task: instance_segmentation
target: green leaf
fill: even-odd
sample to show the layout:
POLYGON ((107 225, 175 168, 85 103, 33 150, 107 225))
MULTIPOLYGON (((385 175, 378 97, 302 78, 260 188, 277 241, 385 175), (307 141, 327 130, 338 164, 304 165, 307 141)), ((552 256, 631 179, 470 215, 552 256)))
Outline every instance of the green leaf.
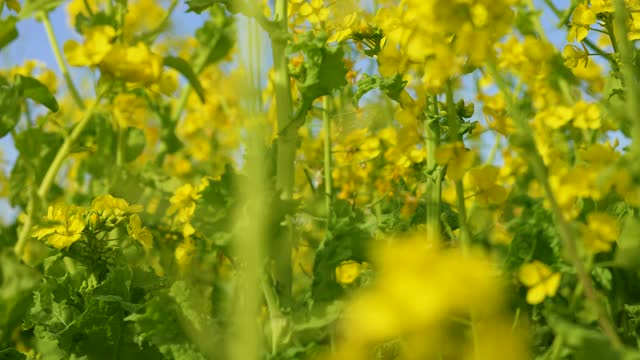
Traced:
POLYGON ((5 47, 18 37, 18 33, 16 25, 18 19, 13 16, 8 17, 8 18, 0 20, 0 49, 5 47))
POLYGON ((125 159, 128 162, 132 161, 139 157, 142 153, 144 149, 146 144, 146 140, 144 132, 140 129, 133 127, 128 127, 125 131, 126 144, 125 159))
POLYGON ((3 137, 13 129, 20 119, 21 100, 17 90, 8 83, 4 78, 0 76, 0 138, 3 137))
POLYGON ((300 92, 301 103, 296 111, 295 120, 304 119, 304 116, 311 107, 314 100, 322 96, 330 95, 333 90, 341 88, 347 84, 346 76, 347 72, 343 59, 344 53, 342 47, 326 47, 327 36, 325 32, 317 34, 310 31, 301 35, 296 43, 290 44, 287 50, 288 54, 301 52, 304 57, 304 62, 297 67, 290 67, 290 74, 297 82, 297 86, 300 92))
POLYGON ((402 79, 402 74, 396 74, 390 77, 384 77, 379 75, 371 76, 363 73, 363 77, 358 81, 357 88, 354 98, 354 103, 356 106, 362 97, 369 92, 375 89, 379 89, 393 100, 398 101, 400 96, 408 81, 402 79))
POLYGON ((172 68, 176 70, 184 76, 189 82, 196 92, 203 104, 205 101, 205 97, 204 90, 197 76, 194 72, 189 63, 183 59, 179 57, 168 56, 164 58, 164 65, 172 68))
POLYGON ((187 12, 195 12, 199 14, 206 10, 210 7, 217 3, 218 3, 222 2, 219 0, 187 0, 186 3, 188 7, 187 12))
POLYGON ((20 352, 13 348, 9 348, 1 350, 0 351, 0 360, 22 360, 27 358, 26 355, 20 352))
POLYGON ((345 292, 335 279, 335 269, 342 261, 353 260, 359 262, 368 261, 367 252, 368 241, 372 238, 372 226, 367 223, 364 213, 358 209, 353 209, 350 203, 343 200, 335 201, 329 221, 329 227, 325 238, 317 251, 314 261, 313 272, 312 297, 316 304, 320 305, 330 303, 338 298, 345 292))
POLYGON ((234 18, 226 13, 222 7, 217 6, 210 9, 210 18, 195 32, 195 36, 200 45, 193 56, 196 69, 201 69, 209 65, 219 61, 229 54, 235 43, 235 37, 236 31, 234 25, 234 18))
POLYGON ((22 20, 33 16, 40 12, 50 12, 57 8, 57 7, 65 2, 65 0, 25 0, 23 4, 22 3, 22 8, 19 14, 19 18, 22 20))
POLYGON ((102 25, 108 25, 117 28, 117 21, 113 16, 109 15, 103 11, 97 12, 92 16, 89 16, 81 12, 76 15, 75 22, 75 28, 78 33, 84 34, 85 29, 95 26, 102 25))
POLYGON ((628 269, 636 269, 640 268, 640 221, 632 216, 628 216, 623 220, 622 229, 614 258, 616 263, 628 269))
POLYGON ((50 110, 54 112, 58 112, 59 108, 58 103, 47 87, 42 83, 36 79, 31 77, 20 75, 16 76, 15 86, 19 94, 25 98, 29 98, 45 106, 50 110))

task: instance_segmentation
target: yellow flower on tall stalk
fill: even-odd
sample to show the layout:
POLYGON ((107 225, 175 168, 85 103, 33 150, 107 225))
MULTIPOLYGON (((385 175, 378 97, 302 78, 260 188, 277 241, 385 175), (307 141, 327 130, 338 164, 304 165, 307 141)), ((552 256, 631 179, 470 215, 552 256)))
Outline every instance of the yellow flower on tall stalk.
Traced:
POLYGON ((162 73, 163 59, 158 55, 152 52, 146 44, 141 42, 131 46, 115 44, 105 56, 99 66, 101 70, 105 71, 116 77, 130 82, 148 84, 156 82, 160 79, 162 73))
POLYGON ((560 285, 561 273, 553 272, 549 266, 537 260, 521 265, 518 275, 519 280, 526 286, 529 288, 526 298, 527 302, 533 305, 541 303, 546 297, 554 297, 560 285))
POLYGON ((71 66, 95 66, 101 63, 104 58, 112 49, 112 42, 116 35, 116 31, 113 27, 106 25, 98 25, 85 30, 85 40, 83 44, 80 44, 74 40, 70 40, 65 43, 63 48, 65 56, 71 66))
POLYGON ((577 41, 579 42, 586 38, 588 34, 590 26, 596 23, 597 18, 595 13, 590 9, 588 5, 582 3, 577 5, 572 14, 571 22, 571 26, 567 37, 567 41, 572 42, 577 41))
POLYGON ((74 243, 82 238, 82 233, 85 227, 85 223, 81 213, 83 209, 79 207, 62 203, 58 203, 53 205, 49 206, 47 216, 44 217, 45 225, 38 228, 32 232, 32 236, 40 240, 44 240, 51 246, 58 249, 63 249, 67 248, 74 243))
POLYGON ((113 44, 117 32, 113 27, 106 25, 100 25, 85 29, 85 40, 82 45, 73 40, 67 41, 64 46, 64 53, 71 66, 87 66, 92 67, 97 66, 103 71, 117 78, 134 83, 150 84, 158 82, 161 78, 163 65, 163 58, 152 52, 147 45, 141 42, 134 45, 113 44))

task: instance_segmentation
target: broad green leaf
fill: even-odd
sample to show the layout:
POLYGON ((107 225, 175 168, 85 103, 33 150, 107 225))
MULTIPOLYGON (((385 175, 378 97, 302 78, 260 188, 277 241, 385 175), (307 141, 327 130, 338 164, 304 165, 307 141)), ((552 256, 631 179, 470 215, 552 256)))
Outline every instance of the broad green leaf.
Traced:
POLYGON ((134 160, 141 155, 144 150, 146 144, 146 140, 145 135, 143 131, 137 128, 133 127, 128 127, 126 130, 126 144, 125 161, 129 162, 134 160))
POLYGON ((197 63, 193 66, 197 69, 201 69, 222 59, 230 52, 234 45, 236 32, 234 25, 234 18, 227 13, 220 7, 214 7, 210 9, 210 15, 206 22, 195 32, 195 36, 200 44, 193 57, 197 63))
POLYGON ((57 8, 57 7, 65 2, 65 0, 25 0, 22 6, 22 8, 19 14, 19 18, 22 19, 30 18, 40 12, 50 12, 57 8))
POLYGON ((203 103, 205 102, 205 97, 204 90, 197 76, 192 69, 190 64, 183 59, 179 57, 168 56, 164 58, 164 65, 172 68, 176 70, 184 76, 189 82, 203 103))
POLYGON ((625 218, 622 224, 622 229, 615 255, 615 262, 621 266, 630 269, 636 269, 640 268, 640 222, 632 215, 625 218))
POLYGON ((396 74, 390 77, 384 77, 379 75, 371 76, 363 73, 363 77, 358 81, 357 88, 354 98, 354 104, 357 104, 362 97, 367 93, 375 89, 379 89, 390 98, 396 101, 398 101, 403 90, 407 83, 407 81, 402 79, 402 74, 396 74))
POLYGON ((15 87, 10 86, 4 78, 0 76, 0 137, 3 137, 13 129, 20 119, 21 99, 19 94, 15 87))
POLYGON ((195 12, 199 14, 206 10, 210 7, 217 3, 223 2, 219 0, 187 0, 186 3, 188 7, 187 12, 195 12))
POLYGON ((346 76, 347 72, 343 59, 344 53, 341 47, 327 47, 326 44, 327 37, 325 33, 315 34, 312 32, 308 32, 301 35, 297 43, 291 44, 288 50, 289 53, 303 52, 304 57, 304 61, 298 68, 292 69, 291 74, 298 82, 298 88, 301 94, 302 102, 297 113, 302 116, 309 109, 314 100, 322 96, 331 94, 333 90, 339 89, 347 84, 346 76))
POLYGON ((5 19, 0 19, 0 50, 6 46, 18 37, 18 32, 16 26, 18 18, 11 16, 5 19))
POLYGON ((95 12, 93 16, 89 16, 82 12, 77 14, 75 20, 75 28, 77 32, 83 34, 86 29, 94 26, 103 25, 108 25, 117 28, 117 22, 114 17, 109 15, 103 11, 99 12, 95 12))
POLYGON ((20 95, 26 98, 29 98, 45 106, 51 111, 56 112, 60 109, 57 101, 46 86, 38 80, 31 77, 20 75, 16 75, 15 87, 20 95))
POLYGON ((371 225, 367 223, 364 213, 358 209, 353 209, 349 202, 341 200, 335 202, 329 220, 329 227, 325 238, 316 253, 313 269, 312 297, 317 305, 329 304, 343 294, 344 290, 335 280, 335 269, 342 261, 353 260, 359 262, 368 261, 367 250, 368 242, 372 237, 371 225))

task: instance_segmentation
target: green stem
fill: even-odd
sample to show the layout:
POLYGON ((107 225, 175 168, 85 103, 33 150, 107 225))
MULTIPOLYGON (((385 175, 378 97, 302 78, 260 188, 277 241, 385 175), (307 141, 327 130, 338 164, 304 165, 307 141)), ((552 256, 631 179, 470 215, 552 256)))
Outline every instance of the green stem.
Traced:
POLYGON ((489 63, 488 68, 496 84, 505 97, 507 111, 515 121, 518 131, 512 138, 519 138, 518 142, 527 148, 527 159, 534 175, 543 188, 544 193, 551 206, 557 231, 567 252, 588 300, 598 308, 598 323, 614 348, 618 350, 622 349, 623 345, 607 312, 598 295, 591 278, 587 271, 578 251, 577 242, 552 190, 548 177, 548 171, 533 139, 531 130, 526 117, 516 107, 506 82, 496 68, 495 64, 489 63))
POLYGON ((31 192, 30 194, 26 210, 26 217, 22 228, 19 234, 18 239, 14 247, 14 253, 19 257, 17 258, 22 258, 23 253, 26 243, 30 236, 32 225, 33 227, 33 218, 35 210, 35 197, 31 192))
MULTIPOLYGON (((264 265, 263 248, 267 241, 267 224, 268 220, 266 166, 264 160, 265 120, 261 111, 260 89, 256 87, 255 79, 259 78, 255 61, 260 56, 250 56, 247 62, 249 81, 246 87, 245 102, 247 131, 246 176, 241 181, 239 191, 242 195, 241 204, 236 210, 235 219, 238 227, 242 229, 234 242, 234 249, 243 266, 238 284, 238 289, 232 325, 236 331, 229 344, 229 358, 233 360, 257 359, 261 357, 262 337, 257 321, 262 298, 264 288, 263 263, 264 265)), ((259 51, 258 27, 253 20, 249 20, 248 30, 245 34, 248 46, 254 50, 259 51)), ((266 296, 269 304, 275 301, 272 297, 266 296)))
MULTIPOLYGON (((454 180, 455 184, 458 213, 458 220, 460 228, 460 245, 463 256, 466 257, 470 255, 470 251, 472 239, 470 230, 467 222, 467 218, 464 193, 464 188, 462 179, 454 180)), ((452 80, 447 81, 446 98, 447 113, 449 128, 449 140, 453 145, 462 140, 458 134, 459 122, 454 101, 453 87, 452 80)), ((474 354, 474 359, 479 359, 480 355, 478 347, 479 339, 477 329, 477 317, 474 311, 470 311, 470 330, 472 335, 474 354)))
POLYGON ((102 95, 100 93, 89 109, 86 110, 84 118, 74 127, 71 133, 64 141, 47 171, 38 190, 37 194, 39 198, 44 200, 63 162, 69 154, 72 147, 81 134, 84 129, 87 125, 98 106, 102 95))
POLYGON ((51 47, 66 84, 73 98, 77 105, 81 110, 85 110, 85 104, 73 82, 59 47, 47 12, 39 12, 38 17, 42 20, 51 47))
MULTIPOLYGON (((332 177, 332 163, 331 150, 332 146, 331 141, 331 120, 329 114, 329 109, 331 101, 331 96, 323 96, 323 115, 324 137, 324 173, 325 195, 327 218, 329 218, 331 213, 333 192, 332 177)), ((329 223, 327 220, 327 227, 329 223)))
POLYGON ((440 214, 441 210, 441 200, 442 168, 436 163, 436 155, 437 149, 440 144, 440 136, 439 113, 437 97, 431 96, 428 111, 424 124, 425 134, 425 146, 427 155, 426 170, 427 174, 426 185, 426 208, 427 240, 433 241, 439 238, 441 234, 440 214))
POLYGON ((620 66, 624 80, 625 92, 626 97, 627 115, 632 122, 632 137, 631 152, 636 156, 640 155, 640 104, 637 97, 640 96, 637 74, 635 70, 636 66, 634 62, 634 48, 628 39, 627 19, 629 18, 629 13, 624 3, 624 0, 615 0, 615 12, 613 22, 613 31, 611 35, 615 34, 616 38, 612 37, 612 43, 617 42, 617 46, 620 59, 620 66))
MULTIPOLYGON (((287 0, 275 0, 274 22, 275 26, 274 31, 269 33, 271 41, 274 72, 274 81, 278 129, 277 150, 276 186, 283 199, 293 199, 295 160, 297 146, 297 126, 291 126, 293 111, 290 80, 288 69, 288 57, 286 53, 286 48, 288 41, 288 25, 287 0)), ((281 298, 281 304, 286 307, 290 306, 292 275, 291 270, 291 250, 292 226, 289 226, 289 234, 282 237, 282 243, 277 245, 279 250, 276 267, 276 278, 281 298)))
POLYGON ((117 136, 117 141, 116 162, 116 166, 120 167, 125 164, 124 163, 124 157, 126 149, 126 132, 125 134, 126 129, 121 126, 118 127, 117 136))

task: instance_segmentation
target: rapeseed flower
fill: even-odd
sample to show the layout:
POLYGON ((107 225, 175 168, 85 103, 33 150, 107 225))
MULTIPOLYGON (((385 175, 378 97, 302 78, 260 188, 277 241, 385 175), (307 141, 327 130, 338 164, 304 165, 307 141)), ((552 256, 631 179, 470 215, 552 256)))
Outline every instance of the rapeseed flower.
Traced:
POLYGON ((527 302, 533 305, 541 303, 546 297, 554 297, 560 285, 561 273, 553 272, 549 266, 535 259, 534 261, 524 264, 520 268, 518 275, 519 280, 526 286, 529 288, 526 298, 527 302))
POLYGON ((82 234, 85 227, 85 223, 81 213, 83 209, 76 206, 57 203, 57 204, 49 206, 47 216, 43 217, 47 225, 42 226, 33 231, 32 236, 40 240, 44 240, 53 247, 59 249, 65 249, 82 238, 82 234))

